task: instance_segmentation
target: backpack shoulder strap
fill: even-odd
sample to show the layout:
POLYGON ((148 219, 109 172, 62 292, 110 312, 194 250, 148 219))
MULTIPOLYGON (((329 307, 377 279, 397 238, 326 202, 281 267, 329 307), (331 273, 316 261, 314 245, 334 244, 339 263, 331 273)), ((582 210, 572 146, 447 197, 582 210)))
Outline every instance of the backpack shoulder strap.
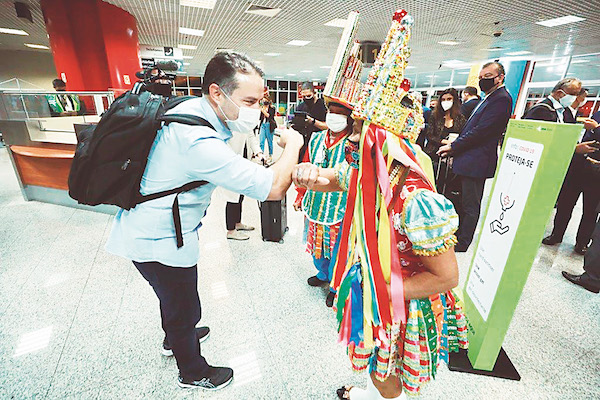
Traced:
POLYGON ((165 114, 159 119, 167 125, 170 123, 175 122, 184 124, 188 125, 199 126, 206 126, 216 131, 212 124, 205 119, 196 115, 188 114, 165 114))

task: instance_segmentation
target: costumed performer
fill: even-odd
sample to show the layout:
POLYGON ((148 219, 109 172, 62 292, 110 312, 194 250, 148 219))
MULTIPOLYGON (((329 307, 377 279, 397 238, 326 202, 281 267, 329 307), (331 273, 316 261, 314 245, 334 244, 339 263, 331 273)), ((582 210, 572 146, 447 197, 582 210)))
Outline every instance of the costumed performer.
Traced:
MULTIPOLYGON (((361 89, 360 78, 363 63, 358 59, 359 44, 354 41, 358 25, 359 12, 350 12, 323 95, 328 109, 326 117, 327 130, 315 132, 311 137, 303 160, 323 168, 334 168, 344 160, 348 136, 352 133, 353 126, 352 111, 361 89)), ((331 279, 333 254, 342 220, 346 210, 346 192, 320 192, 298 188, 298 193, 294 206, 295 211, 303 210, 305 217, 305 228, 304 237, 306 244, 306 250, 312 257, 317 271, 316 275, 308 278, 308 284, 315 287, 328 285, 331 279)), ((331 308, 336 294, 331 288, 326 298, 326 305, 331 308)))
POLYGON ((340 339, 346 346, 353 369, 357 371, 370 370, 367 389, 344 387, 338 390, 338 397, 355 400, 404 398, 407 394, 417 394, 423 385, 436 376, 440 361, 447 361, 449 352, 468 347, 466 320, 453 289, 458 283, 458 267, 453 249, 458 218, 451 202, 436 192, 432 177, 431 161, 414 142, 423 123, 421 106, 409 92, 411 83, 403 77, 410 51, 408 44, 413 19, 402 9, 394 14, 391 28, 361 94, 353 113, 355 121, 364 120, 358 153, 359 158, 358 169, 353 172, 350 163, 344 162, 335 169, 325 169, 305 162, 296 166, 292 174, 295 184, 318 191, 348 190, 347 214, 342 227, 339 254, 335 267, 332 286, 337 290, 336 304, 340 339), (328 184, 319 183, 323 178, 330 180, 328 184))

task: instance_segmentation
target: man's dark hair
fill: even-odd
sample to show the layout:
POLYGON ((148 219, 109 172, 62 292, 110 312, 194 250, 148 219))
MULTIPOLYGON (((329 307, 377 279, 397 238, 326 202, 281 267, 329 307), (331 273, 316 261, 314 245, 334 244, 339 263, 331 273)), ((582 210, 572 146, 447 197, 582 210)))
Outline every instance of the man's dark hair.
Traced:
POLYGON ((203 94, 208 94, 210 85, 214 83, 218 85, 225 93, 230 94, 237 89, 238 85, 236 74, 241 73, 247 75, 255 73, 264 78, 264 73, 260 67, 246 55, 236 52, 219 52, 210 60, 205 70, 202 88, 203 94))
POLYGON ((498 73, 505 76, 505 69, 504 67, 500 62, 496 61, 491 61, 493 62, 489 62, 483 65, 482 69, 486 68, 492 65, 495 65, 497 69, 498 73))
POLYGON ((467 86, 463 91, 469 95, 470 96, 475 96, 479 97, 478 93, 478 89, 472 86, 467 86))
POLYGON ((55 79, 52 82, 53 87, 66 87, 66 83, 61 79, 57 79, 59 78, 55 79))
POLYGON ((312 82, 303 82, 301 88, 301 90, 309 90, 313 92, 314 94, 314 86, 312 82))
POLYGON ((570 85, 575 82, 580 82, 580 80, 576 78, 570 77, 572 78, 565 78, 559 81, 554 87, 551 93, 554 93, 570 85))

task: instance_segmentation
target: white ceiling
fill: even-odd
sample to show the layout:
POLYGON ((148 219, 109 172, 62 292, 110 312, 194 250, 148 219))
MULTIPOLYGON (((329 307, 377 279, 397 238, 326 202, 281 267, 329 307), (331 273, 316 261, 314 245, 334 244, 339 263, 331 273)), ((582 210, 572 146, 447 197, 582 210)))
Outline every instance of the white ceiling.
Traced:
MULTIPOLYGON (((534 0, 452 0, 434 1, 412 0, 401 1, 379 0, 263 0, 253 2, 241 0, 217 0, 214 9, 207 9, 179 6, 179 0, 105 0, 133 14, 137 18, 140 43, 159 46, 196 45, 197 50, 183 50, 184 54, 194 57, 186 68, 189 74, 202 74, 204 67, 217 48, 229 48, 244 52, 262 63, 268 77, 281 76, 296 80, 319 78, 325 80, 329 71, 319 67, 331 65, 343 28, 324 26, 326 22, 336 18, 345 18, 350 10, 359 10, 361 15, 358 39, 362 41, 382 41, 387 33, 393 12, 399 8, 405 8, 416 19, 411 42, 412 54, 408 64, 417 68, 409 72, 436 70, 443 61, 451 59, 472 62, 501 57, 508 52, 527 50, 533 52, 530 56, 561 56, 600 52, 600 1, 534 0), (576 15, 587 19, 581 22, 550 28, 535 24, 536 21, 559 17, 565 15, 576 15), (243 12, 252 4, 283 9, 272 18, 243 12), (204 30, 202 37, 179 34, 179 26, 204 30), (301 47, 287 46, 287 42, 294 39, 311 41, 308 45, 301 47), (452 46, 437 44, 445 40, 456 40, 462 44, 452 46), (500 46, 505 50, 491 52, 483 49, 500 46), (500 38, 493 37, 493 32, 500 29, 504 32, 500 38), (264 53, 281 53, 276 57, 267 57, 264 53)), ((30 3, 34 21, 33 25, 16 17, 12 0, 0 0, 0 27, 22 29, 28 32, 29 36, 0 35, 0 49, 28 50, 23 42, 49 45, 38 0, 20 0, 30 3)))

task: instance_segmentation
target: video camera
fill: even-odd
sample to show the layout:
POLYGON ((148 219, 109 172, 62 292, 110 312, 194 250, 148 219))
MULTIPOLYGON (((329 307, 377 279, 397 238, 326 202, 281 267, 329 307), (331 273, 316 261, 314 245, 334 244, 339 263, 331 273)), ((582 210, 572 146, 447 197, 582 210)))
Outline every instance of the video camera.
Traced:
POLYGON ((149 67, 137 72, 136 76, 144 86, 144 89, 152 93, 161 95, 167 97, 171 96, 172 92, 172 84, 175 75, 168 74, 164 71, 177 71, 179 66, 175 61, 164 61, 160 60, 155 62, 154 66, 149 67))

